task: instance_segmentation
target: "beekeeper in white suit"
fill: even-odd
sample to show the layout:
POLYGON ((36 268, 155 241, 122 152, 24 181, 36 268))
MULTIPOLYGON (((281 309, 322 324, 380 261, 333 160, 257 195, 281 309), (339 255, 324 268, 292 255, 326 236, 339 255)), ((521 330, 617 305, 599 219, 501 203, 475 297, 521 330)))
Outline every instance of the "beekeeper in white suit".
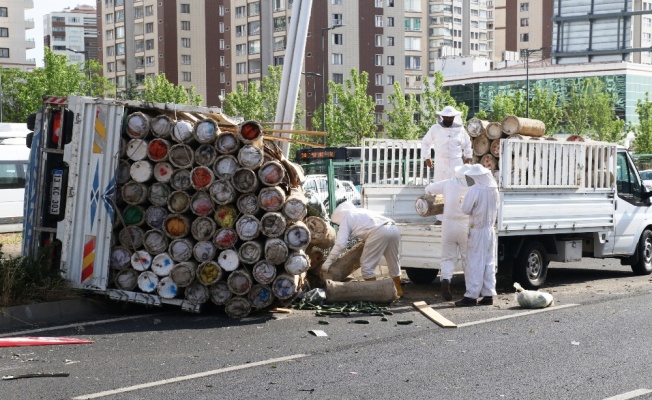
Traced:
MULTIPOLYGON (((461 165, 471 162, 472 153, 471 142, 469 136, 461 123, 455 122, 461 116, 461 112, 456 110, 453 106, 446 106, 436 114, 441 117, 441 121, 431 127, 422 139, 421 148, 421 155, 429 169, 434 167, 434 177, 433 182, 454 178, 454 168, 461 165), (431 148, 435 150, 435 161, 434 166, 431 158, 431 148)), ((441 222, 441 216, 436 216, 437 220, 441 222)))
POLYGON ((400 233, 393 220, 371 210, 356 207, 349 201, 344 201, 336 207, 331 217, 331 221, 339 226, 335 242, 322 266, 323 271, 328 272, 331 265, 345 248, 350 237, 358 238, 365 241, 360 261, 362 276, 366 281, 376 280, 375 270, 383 254, 388 264, 390 275, 394 282, 398 296, 402 296, 400 263, 399 262, 399 251, 400 233))
POLYGON ((493 305, 493 298, 496 294, 496 267, 495 263, 496 253, 496 234, 494 228, 497 216, 499 197, 497 184, 490 170, 479 164, 474 164, 465 173, 473 182, 464 198, 461 207, 462 211, 470 216, 469 223, 469 234, 467 246, 467 254, 468 272, 465 271, 466 292, 463 298, 455 303, 456 306, 493 305), (483 298, 478 302, 479 297, 483 298))
POLYGON ((455 168, 455 177, 427 185, 425 189, 426 194, 434 195, 442 193, 444 200, 444 210, 442 220, 442 240, 440 272, 441 293, 443 298, 449 302, 452 298, 450 290, 450 285, 458 255, 461 259, 463 272, 467 275, 467 241, 469 230, 469 216, 462 211, 461 207, 462 201, 468 190, 468 186, 465 175, 466 170, 471 169, 470 165, 465 164, 455 168))

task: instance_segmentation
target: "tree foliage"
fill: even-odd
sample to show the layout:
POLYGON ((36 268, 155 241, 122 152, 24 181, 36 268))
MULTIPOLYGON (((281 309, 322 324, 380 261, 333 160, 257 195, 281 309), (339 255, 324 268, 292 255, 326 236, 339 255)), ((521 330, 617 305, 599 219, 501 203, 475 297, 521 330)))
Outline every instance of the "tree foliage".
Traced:
POLYGON ((616 97, 606 92, 604 83, 596 77, 583 79, 580 83, 574 84, 571 88, 569 101, 565 111, 566 127, 568 133, 585 135, 595 140, 613 142, 620 142, 626 135, 624 122, 616 117, 615 111, 616 97))
POLYGON ((390 108, 387 112, 387 120, 384 124, 384 132, 387 137, 397 139, 417 139, 422 136, 418 126, 415 120, 415 114, 419 112, 419 104, 414 94, 405 95, 399 83, 394 81, 394 92, 388 96, 388 100, 390 108))
POLYGON ((350 78, 344 81, 344 84, 337 84, 332 81, 328 82, 330 92, 327 97, 325 108, 325 127, 328 134, 326 141, 328 145, 344 146, 348 145, 357 146, 361 144, 362 138, 376 137, 377 129, 375 122, 375 101, 367 92, 368 80, 368 72, 359 73, 355 68, 350 71, 350 78), (333 103, 336 98, 338 103, 333 103))
POLYGON ((177 86, 167 80, 165 74, 158 74, 153 81, 150 77, 145 79, 143 92, 141 96, 142 100, 149 102, 169 103, 195 105, 201 105, 203 101, 202 96, 195 93, 195 87, 191 86, 187 89, 181 85, 177 86))
POLYGON ((94 96, 103 96, 112 90, 113 86, 107 79, 100 76, 101 67, 96 60, 87 60, 83 63, 76 64, 69 64, 66 55, 58 55, 46 48, 44 58, 44 66, 30 71, 24 71, 16 68, 2 69, 2 90, 3 122, 24 122, 27 115, 35 112, 41 107, 43 95, 57 96, 86 95, 90 89, 94 96), (89 66, 91 78, 89 78, 89 66))
POLYGON ((424 135, 432 125, 438 123, 438 118, 437 113, 446 106, 454 106, 458 111, 462 112, 462 119, 465 120, 468 113, 468 107, 463 103, 457 103, 447 90, 444 89, 444 77, 441 71, 437 71, 432 82, 427 77, 423 77, 423 92, 421 96, 421 118, 418 124, 420 136, 424 135))
POLYGON ((535 86, 533 96, 530 102, 529 113, 530 118, 541 120, 546 125, 546 134, 551 135, 559 132, 563 118, 563 108, 558 106, 558 94, 550 91, 550 90, 535 86))
POLYGON ((639 122, 632 127, 635 134, 635 136, 633 144, 636 152, 640 154, 652 154, 652 103, 649 102, 649 93, 646 92, 645 97, 645 101, 638 100, 635 110, 638 116, 639 122))

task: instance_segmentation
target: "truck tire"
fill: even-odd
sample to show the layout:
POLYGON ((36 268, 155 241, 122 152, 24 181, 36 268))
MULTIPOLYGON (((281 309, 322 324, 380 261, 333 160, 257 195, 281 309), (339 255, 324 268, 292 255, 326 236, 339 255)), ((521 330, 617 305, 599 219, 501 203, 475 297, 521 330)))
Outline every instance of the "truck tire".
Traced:
POLYGON ((543 245, 538 240, 534 240, 525 242, 518 256, 515 260, 513 266, 514 280, 519 283, 526 289, 536 289, 542 286, 546 279, 549 263, 546 251, 543 245))
POLYGON ((404 268, 405 271, 410 281, 416 284, 430 284, 436 277, 438 273, 438 269, 409 268, 404 268))
POLYGON ((637 261, 631 266, 633 271, 635 275, 648 275, 652 273, 652 231, 648 230, 644 230, 641 236, 638 246, 638 254, 637 261))

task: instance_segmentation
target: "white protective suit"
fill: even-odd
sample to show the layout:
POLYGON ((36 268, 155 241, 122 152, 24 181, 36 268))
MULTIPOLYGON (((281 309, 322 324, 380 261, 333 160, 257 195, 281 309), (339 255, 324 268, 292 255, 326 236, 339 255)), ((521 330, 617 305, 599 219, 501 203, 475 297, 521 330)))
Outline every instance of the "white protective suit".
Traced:
POLYGON ((430 158, 432 147, 435 151, 434 172, 434 183, 446 179, 450 179, 454 177, 454 168, 463 164, 463 158, 471 159, 472 153, 471 142, 469 136, 462 125, 455 123, 450 127, 444 127, 439 123, 432 126, 422 139, 421 154, 424 160, 430 158))
POLYGON ((468 275, 465 270, 466 292, 464 296, 471 299, 496 295, 496 267, 495 263, 497 239, 494 227, 496 221, 499 198, 497 184, 490 171, 477 163, 465 174, 474 180, 474 184, 470 187, 462 203, 461 209, 465 213, 470 215, 469 226, 469 233, 467 249, 468 275), (480 170, 482 174, 473 174, 480 170))
POLYGON ((469 168, 467 164, 455 168, 455 177, 427 185, 425 189, 426 193, 431 195, 442 194, 444 198, 444 211, 442 221, 442 246, 440 279, 451 281, 458 256, 458 250, 461 258, 463 271, 467 275, 467 242, 469 231, 469 216, 462 212, 461 205, 464 197, 468 191, 468 187, 464 173, 469 168))
POLYGON ((344 249, 350 237, 354 237, 366 240, 360 260, 362 276, 365 279, 375 278, 375 270, 381 257, 384 255, 388 265, 391 278, 400 277, 399 251, 400 233, 393 220, 373 211, 355 207, 351 202, 347 201, 339 205, 332 214, 331 221, 339 226, 334 245, 321 269, 327 270, 344 249))

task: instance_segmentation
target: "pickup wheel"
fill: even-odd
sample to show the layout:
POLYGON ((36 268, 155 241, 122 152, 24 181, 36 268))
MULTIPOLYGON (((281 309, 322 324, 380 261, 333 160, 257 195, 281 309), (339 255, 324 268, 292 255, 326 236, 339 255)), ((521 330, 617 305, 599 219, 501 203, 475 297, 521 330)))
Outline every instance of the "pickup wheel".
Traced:
POLYGON ((520 283, 523 288, 530 289, 537 289, 545 282, 547 275, 549 261, 544 246, 538 241, 534 240, 525 242, 523 247, 514 262, 513 269, 515 281, 520 283))
POLYGON ((437 269, 410 268, 404 268, 405 271, 410 281, 416 284, 428 284, 432 282, 436 277, 438 273, 437 269))
POLYGON ((636 263, 632 264, 632 269, 635 275, 648 275, 652 273, 652 231, 648 230, 644 230, 641 236, 638 246, 638 255, 636 263))

